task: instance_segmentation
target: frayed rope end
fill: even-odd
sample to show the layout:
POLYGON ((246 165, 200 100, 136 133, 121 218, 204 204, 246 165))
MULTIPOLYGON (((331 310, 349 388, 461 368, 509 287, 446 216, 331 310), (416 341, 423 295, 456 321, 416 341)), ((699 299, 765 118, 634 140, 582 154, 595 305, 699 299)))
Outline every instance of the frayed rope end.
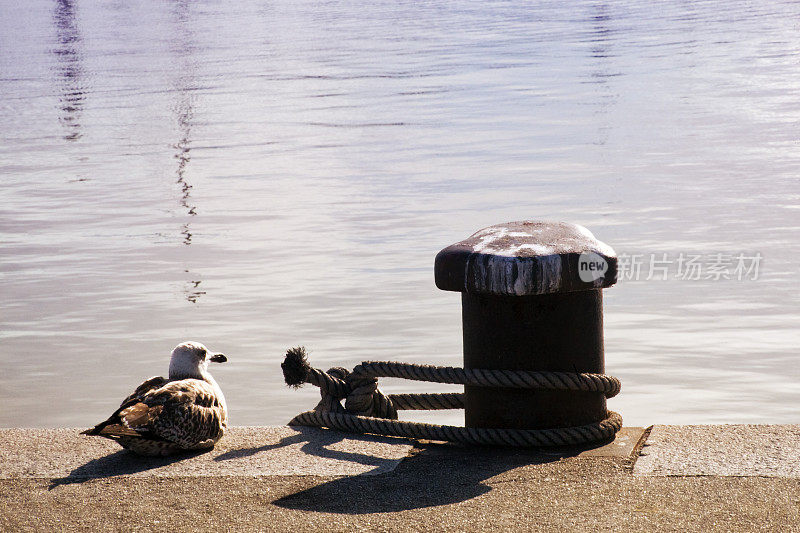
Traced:
POLYGON ((308 374, 311 368, 307 360, 306 348, 301 346, 292 348, 287 351, 285 359, 281 366, 286 384, 294 388, 298 388, 307 381, 308 374))

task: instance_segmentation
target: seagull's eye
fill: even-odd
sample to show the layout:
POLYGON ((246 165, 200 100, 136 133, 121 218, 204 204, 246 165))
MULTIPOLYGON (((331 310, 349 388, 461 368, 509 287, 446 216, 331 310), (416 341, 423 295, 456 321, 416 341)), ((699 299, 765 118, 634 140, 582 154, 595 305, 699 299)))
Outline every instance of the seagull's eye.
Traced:
POLYGON ((207 350, 205 349, 201 349, 199 353, 202 358, 205 358, 207 354, 207 350))

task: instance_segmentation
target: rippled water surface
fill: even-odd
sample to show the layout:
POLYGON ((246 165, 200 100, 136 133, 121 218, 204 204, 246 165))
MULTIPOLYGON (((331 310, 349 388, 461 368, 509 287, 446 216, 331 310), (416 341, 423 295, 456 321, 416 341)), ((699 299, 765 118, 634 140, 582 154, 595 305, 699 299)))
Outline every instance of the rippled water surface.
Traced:
MULTIPOLYGON (((166 372, 169 350, 181 340, 198 340, 229 355, 229 363, 215 368, 237 425, 279 424, 317 402, 314 388, 291 391, 282 384, 279 363, 286 348, 304 343, 318 367, 352 366, 367 358, 461 365, 460 296, 434 288, 432 264, 437 251, 487 225, 513 220, 550 219, 582 223, 621 254, 643 258, 642 272, 605 291, 606 367, 623 381, 623 393, 609 403, 631 426, 655 423, 800 422, 799 238, 800 7, 797 3, 703 2, 380 2, 4 1, 0 10, 0 426, 85 426, 105 415, 143 378, 166 372), (705 279, 715 254, 762 256, 757 277, 705 279), (701 254, 702 279, 682 279, 677 259, 701 254)), ((384 388, 394 392, 443 388, 388 380, 384 388)), ((408 415, 410 419, 461 422, 461 415, 452 413, 408 415)))

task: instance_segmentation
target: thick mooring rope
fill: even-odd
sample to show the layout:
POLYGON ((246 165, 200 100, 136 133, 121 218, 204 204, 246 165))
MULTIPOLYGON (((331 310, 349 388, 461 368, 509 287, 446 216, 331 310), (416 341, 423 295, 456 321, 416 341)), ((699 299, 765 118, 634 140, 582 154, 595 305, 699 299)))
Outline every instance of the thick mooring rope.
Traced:
POLYGON ((547 429, 522 429, 476 428, 420 423, 397 420, 397 410, 410 410, 459 409, 464 407, 464 393, 383 394, 377 387, 379 377, 393 377, 413 380, 490 387, 585 391, 603 393, 608 399, 619 393, 621 385, 618 379, 604 374, 473 369, 392 362, 364 362, 354 368, 352 372, 340 367, 331 368, 327 372, 311 367, 303 347, 289 349, 281 366, 287 385, 298 387, 305 383, 312 383, 320 388, 322 399, 313 410, 299 414, 290 421, 289 425, 326 427, 346 431, 475 444, 489 444, 511 446, 546 446, 575 445, 603 441, 611 438, 622 428, 622 417, 617 413, 608 410, 606 419, 595 423, 572 427, 547 429))

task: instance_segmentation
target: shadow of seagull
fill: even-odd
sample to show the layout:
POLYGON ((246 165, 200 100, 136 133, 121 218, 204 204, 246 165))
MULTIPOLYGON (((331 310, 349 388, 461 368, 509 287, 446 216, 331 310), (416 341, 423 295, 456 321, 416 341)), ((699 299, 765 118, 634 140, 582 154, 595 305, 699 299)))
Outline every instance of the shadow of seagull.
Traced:
POLYGON ((52 480, 48 490, 52 490, 58 486, 81 483, 91 480, 134 474, 176 463, 209 452, 205 450, 188 452, 165 457, 148 457, 137 455, 126 450, 120 450, 114 453, 92 460, 74 469, 66 476, 52 480))
POLYGON ((244 458, 283 447, 302 443, 300 450, 306 454, 324 458, 351 462, 368 466, 385 467, 387 462, 385 458, 376 457, 366 454, 332 449, 328 447, 344 440, 391 444, 408 444, 407 439, 374 435, 367 435, 344 433, 338 431, 298 426, 292 427, 299 433, 281 439, 277 443, 254 447, 230 450, 213 458, 214 461, 221 461, 244 458))

